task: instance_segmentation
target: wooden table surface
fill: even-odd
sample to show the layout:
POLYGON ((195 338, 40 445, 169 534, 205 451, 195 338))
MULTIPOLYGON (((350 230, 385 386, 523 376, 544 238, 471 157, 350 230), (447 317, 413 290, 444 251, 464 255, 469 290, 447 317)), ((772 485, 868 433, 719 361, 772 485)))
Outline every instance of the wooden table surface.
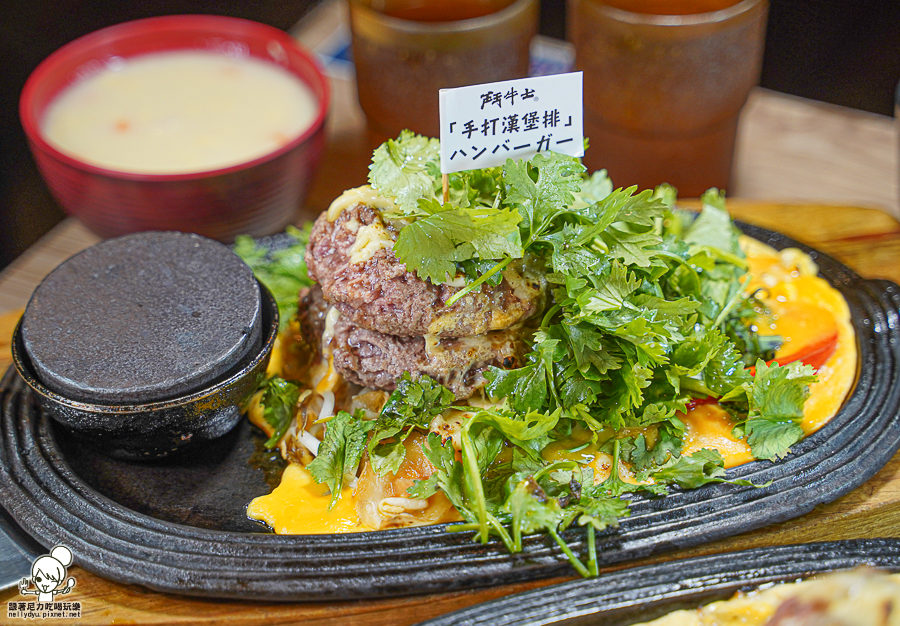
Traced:
MULTIPOLYGON (((755 90, 742 115, 729 206, 736 218, 780 231, 836 257, 866 277, 900 281, 900 225, 892 216, 898 216, 897 136, 892 119, 755 90)), ((135 586, 106 581, 74 566, 70 572, 79 582, 69 599, 82 602, 83 616, 76 624, 288 624, 410 624, 479 602, 554 582, 548 581, 434 596, 425 596, 373 602, 362 601, 331 604, 282 604, 199 600, 150 592, 135 586)), ((842 498, 791 521, 665 557, 671 558, 778 544, 860 537, 900 536, 900 454, 867 483, 842 498)), ((343 189, 363 183, 369 158, 364 137, 364 121, 355 99, 354 84, 337 74, 332 77, 334 98, 328 130, 329 142, 319 174, 299 221, 317 214, 343 189)), ((61 261, 99 240, 72 218, 59 225, 0 275, 0 369, 9 364, 8 337, 19 314, 38 282, 61 261)), ((312 50, 327 45, 343 27, 342 3, 327 3, 294 32, 312 50)), ((22 599, 13 588, 0 593, 0 602, 22 599)))

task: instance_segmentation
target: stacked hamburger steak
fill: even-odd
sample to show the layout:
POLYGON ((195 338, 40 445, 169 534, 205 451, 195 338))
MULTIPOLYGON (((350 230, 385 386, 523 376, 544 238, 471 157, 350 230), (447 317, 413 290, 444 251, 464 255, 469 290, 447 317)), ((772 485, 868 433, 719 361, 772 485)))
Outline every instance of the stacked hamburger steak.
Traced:
POLYGON ((530 333, 527 321, 542 310, 546 284, 541 272, 529 269, 523 262, 513 263, 503 271, 503 280, 495 286, 484 284, 448 307, 445 303, 464 286, 461 280, 436 285, 409 272, 394 254, 392 247, 398 231, 383 219, 378 210, 358 202, 335 215, 332 210, 322 214, 313 226, 306 257, 309 274, 318 284, 301 294, 301 330, 307 343, 325 355, 330 349, 335 369, 349 381, 361 386, 392 391, 403 372, 409 371, 413 379, 426 374, 452 391, 458 400, 468 398, 486 382, 484 373, 490 365, 507 369, 520 367, 530 333))

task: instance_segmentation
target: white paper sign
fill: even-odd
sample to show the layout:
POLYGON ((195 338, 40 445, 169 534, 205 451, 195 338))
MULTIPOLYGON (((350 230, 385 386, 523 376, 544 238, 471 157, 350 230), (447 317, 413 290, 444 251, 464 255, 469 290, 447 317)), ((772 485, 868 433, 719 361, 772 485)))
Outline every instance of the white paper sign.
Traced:
POLYGON ((502 165, 509 158, 517 159, 528 158, 540 152, 552 151, 578 157, 584 156, 583 122, 582 72, 574 72, 440 90, 441 172, 446 173, 502 165))

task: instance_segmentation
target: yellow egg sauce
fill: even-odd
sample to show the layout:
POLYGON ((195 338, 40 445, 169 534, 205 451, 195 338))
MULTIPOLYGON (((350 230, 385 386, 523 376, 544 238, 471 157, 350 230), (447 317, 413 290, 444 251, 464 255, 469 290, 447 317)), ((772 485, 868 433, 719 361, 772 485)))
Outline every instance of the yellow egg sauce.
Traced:
MULTIPOLYGON (((278 534, 324 534, 354 532, 372 530, 360 522, 355 510, 356 500, 352 489, 344 488, 334 507, 330 508, 332 498, 326 485, 315 483, 311 473, 301 464, 292 462, 287 465, 282 475, 280 484, 269 494, 255 498, 247 507, 247 516, 265 523, 278 534)), ((274 432, 263 416, 263 408, 260 404, 262 391, 252 397, 245 410, 250 421, 269 436, 274 432)), ((277 375, 281 373, 284 361, 284 344, 280 336, 274 344, 266 375, 277 375)))
POLYGON ((296 463, 291 463, 285 468, 280 484, 272 493, 254 499, 247 508, 247 516, 264 522, 278 534, 322 534, 355 532, 373 529, 361 524, 356 513, 356 500, 350 488, 345 487, 334 507, 330 509, 331 496, 326 485, 315 483, 313 477, 307 469, 296 463))
POLYGON ((697 407, 687 413, 682 419, 686 426, 685 435, 685 443, 682 453, 689 456, 703 448, 718 450, 722 457, 726 468, 736 466, 753 460, 749 445, 744 440, 735 438, 731 433, 734 425, 729 414, 717 404, 705 404, 697 407))
POLYGON ((783 338, 783 346, 776 354, 775 360, 803 351, 804 346, 814 345, 829 335, 838 334, 834 353, 817 370, 817 382, 810 385, 810 395, 804 406, 804 418, 801 425, 806 435, 816 432, 836 414, 854 383, 857 371, 857 347, 848 307, 842 295, 824 280, 815 275, 815 268, 805 267, 810 262, 809 258, 798 251, 787 250, 780 253, 756 241, 745 238, 744 246, 753 279, 747 288, 751 290, 762 288, 767 291, 766 305, 772 310, 773 318, 768 327, 758 329, 759 334, 777 334, 783 338))
MULTIPOLYGON (((836 414, 852 386, 856 376, 857 356, 855 336, 850 320, 849 310, 843 297, 823 279, 818 277, 809 257, 798 251, 789 250, 781 252, 744 236, 741 242, 746 254, 751 280, 747 287, 748 292, 764 291, 758 294, 772 313, 771 319, 757 329, 760 335, 780 335, 783 343, 775 356, 775 362, 804 351, 804 347, 819 344, 837 333, 837 342, 833 353, 817 371, 818 381, 810 385, 810 395, 804 406, 804 418, 801 424, 805 436, 815 432, 836 414)), ((684 454, 691 454, 702 448, 715 449, 723 456, 725 468, 730 468, 753 460, 749 445, 743 440, 735 438, 731 432, 733 425, 727 412, 715 404, 699 405, 682 418, 687 427, 684 454)))
MULTIPOLYGON (((791 357, 838 335, 834 351, 817 370, 818 382, 810 385, 810 396, 805 404, 802 428, 807 435, 819 429, 837 412, 855 380, 857 364, 856 343, 847 305, 842 296, 825 281, 816 276, 816 269, 809 258, 798 251, 777 251, 754 240, 742 238, 752 279, 747 288, 749 294, 755 292, 772 313, 757 330, 761 334, 782 336, 783 344, 775 356, 787 362, 791 357)), ((360 522, 356 509, 357 501, 354 491, 346 487, 334 508, 329 510, 331 496, 323 485, 316 485, 308 471, 297 463, 291 463, 285 470, 281 485, 270 494, 255 499, 248 509, 248 516, 264 522, 280 534, 318 534, 372 530, 360 522)), ((727 469, 753 460, 748 443, 732 435, 733 423, 728 413, 715 403, 698 405, 680 417, 686 428, 684 455, 689 455, 703 448, 719 450, 727 469)), ((610 474, 614 458, 598 450, 614 433, 601 433, 595 441, 590 431, 576 426, 569 440, 552 442, 542 453, 546 461, 573 460, 590 465, 594 471, 594 483, 603 482, 610 474)), ((315 386, 317 393, 333 388, 340 377, 329 362, 327 370, 315 386)), ((249 415, 252 422, 270 434, 271 428, 265 422, 257 400, 250 406, 249 415)), ((630 467, 620 460, 618 469, 621 479, 634 485, 637 481, 630 467)), ((655 427, 624 433, 632 437, 643 433, 650 448, 656 439, 655 427)), ((273 362, 289 364, 279 345, 273 355, 273 362)))

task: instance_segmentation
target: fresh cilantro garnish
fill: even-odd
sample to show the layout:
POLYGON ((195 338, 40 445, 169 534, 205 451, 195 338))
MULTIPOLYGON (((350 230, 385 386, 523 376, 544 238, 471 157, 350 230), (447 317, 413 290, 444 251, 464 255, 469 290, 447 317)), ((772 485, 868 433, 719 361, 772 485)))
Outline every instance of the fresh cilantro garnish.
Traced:
POLYGON ((740 259, 744 256, 740 249, 738 240, 739 234, 733 225, 730 217, 726 209, 724 194, 716 189, 711 189, 704 193, 701 199, 703 206, 703 210, 685 231, 683 238, 687 243, 698 248, 704 248, 722 251, 735 255, 740 259))
POLYGON ((368 443, 369 458, 376 473, 397 472, 405 457, 404 441, 416 427, 427 428, 433 418, 441 413, 450 406, 454 398, 453 393, 430 378, 423 375, 414 381, 407 371, 399 379, 396 390, 391 394, 374 423, 373 431, 368 443))
POLYGON ((291 226, 287 227, 286 234, 296 242, 281 249, 270 251, 267 247, 260 245, 251 237, 244 235, 237 237, 233 249, 236 254, 252 269, 255 275, 272 293, 278 306, 280 323, 282 331, 297 311, 298 301, 298 293, 301 288, 312 286, 313 282, 308 276, 305 260, 305 253, 311 230, 311 224, 307 224, 302 230, 291 226))
POLYGON ((367 434, 373 426, 372 422, 362 420, 360 414, 354 417, 345 411, 341 411, 327 422, 325 436, 319 447, 316 458, 307 466, 316 482, 327 484, 330 489, 332 496, 330 507, 334 506, 340 496, 345 477, 354 477, 366 446, 367 434))
POLYGON ((394 253, 405 263, 408 270, 413 271, 422 279, 427 279, 436 284, 452 280, 457 272, 457 263, 474 259, 492 259, 504 257, 521 257, 523 253, 518 226, 521 219, 517 211, 509 208, 501 210, 490 208, 463 209, 450 206, 442 207, 434 200, 427 202, 423 200, 419 203, 431 213, 402 228, 394 247, 394 253))
POLYGON ((274 434, 265 442, 265 447, 270 449, 276 446, 288 430, 294 417, 294 413, 301 391, 298 386, 275 375, 265 380, 261 385, 263 392, 260 402, 264 409, 263 416, 266 422, 274 429, 274 434))
MULTIPOLYGON (((494 168, 449 174, 447 200, 441 194, 438 142, 405 132, 375 151, 369 181, 381 194, 395 199, 400 213, 383 216, 400 229, 393 251, 409 270, 437 285, 464 277, 466 284, 446 301, 448 306, 483 284, 497 285, 514 258, 545 267, 552 288, 546 309, 530 323, 531 344, 521 368, 488 368, 485 392, 499 403, 481 409, 471 408, 458 433, 459 450, 433 432, 422 446, 433 472, 407 489, 409 496, 426 499, 441 490, 466 521, 456 529, 474 531, 481 542, 495 535, 512 551, 522 550, 523 535, 548 532, 580 574, 597 575, 596 535, 628 514, 629 498, 636 494, 655 496, 718 482, 750 486, 748 481, 728 479, 721 454, 707 448, 685 455, 686 424, 680 419, 694 398, 716 397, 734 418, 736 435, 745 437, 756 459, 782 457, 802 435, 800 424, 813 371, 799 364, 767 366, 781 339, 757 335, 753 325, 763 312, 761 303, 745 293, 747 264, 722 193, 714 189, 703 195, 700 214, 677 210, 675 189, 665 185, 655 190, 615 189, 604 171, 588 177, 579 160, 549 152, 494 168), (575 523, 586 527, 588 546, 586 562, 573 553, 560 534, 575 523), (600 479, 576 451, 586 448, 611 455, 610 474, 600 479)), ((382 475, 399 471, 413 430, 428 430, 433 419, 452 406, 453 394, 425 375, 415 380, 406 372, 374 422, 342 412, 330 421, 312 471, 316 480, 329 485, 334 499, 366 451, 372 470, 382 475)))
POLYGON ((416 135, 405 129, 396 140, 389 140, 375 150, 369 173, 369 182, 371 186, 385 196, 393 197, 403 214, 412 215, 417 213, 417 204, 420 199, 431 199, 435 197, 434 190, 435 184, 434 179, 435 167, 439 173, 440 145, 439 140, 416 135))
POLYGON ((452 445, 448 442, 442 442, 440 436, 434 433, 429 433, 423 449, 424 454, 435 469, 429 478, 423 481, 419 481, 406 491, 413 497, 420 498, 428 498, 439 489, 443 492, 458 511, 470 520, 473 516, 467 507, 463 487, 465 478, 462 464, 456 458, 456 453, 452 445))
POLYGON ((508 159, 504 168, 503 181, 507 202, 510 206, 517 207, 522 215, 523 239, 529 244, 535 241, 550 227, 557 216, 570 211, 575 199, 574 194, 581 190, 581 176, 586 168, 576 159, 554 153, 548 155, 538 154, 529 161, 515 161, 508 159))
POLYGON ((800 426, 803 416, 804 403, 809 394, 809 384, 816 381, 814 368, 795 362, 782 367, 777 364, 768 365, 760 359, 756 364, 755 376, 723 396, 721 402, 734 403, 740 412, 746 414, 748 418, 739 428, 746 437, 755 458, 774 460, 788 454, 790 446, 802 438, 803 432, 800 426))

